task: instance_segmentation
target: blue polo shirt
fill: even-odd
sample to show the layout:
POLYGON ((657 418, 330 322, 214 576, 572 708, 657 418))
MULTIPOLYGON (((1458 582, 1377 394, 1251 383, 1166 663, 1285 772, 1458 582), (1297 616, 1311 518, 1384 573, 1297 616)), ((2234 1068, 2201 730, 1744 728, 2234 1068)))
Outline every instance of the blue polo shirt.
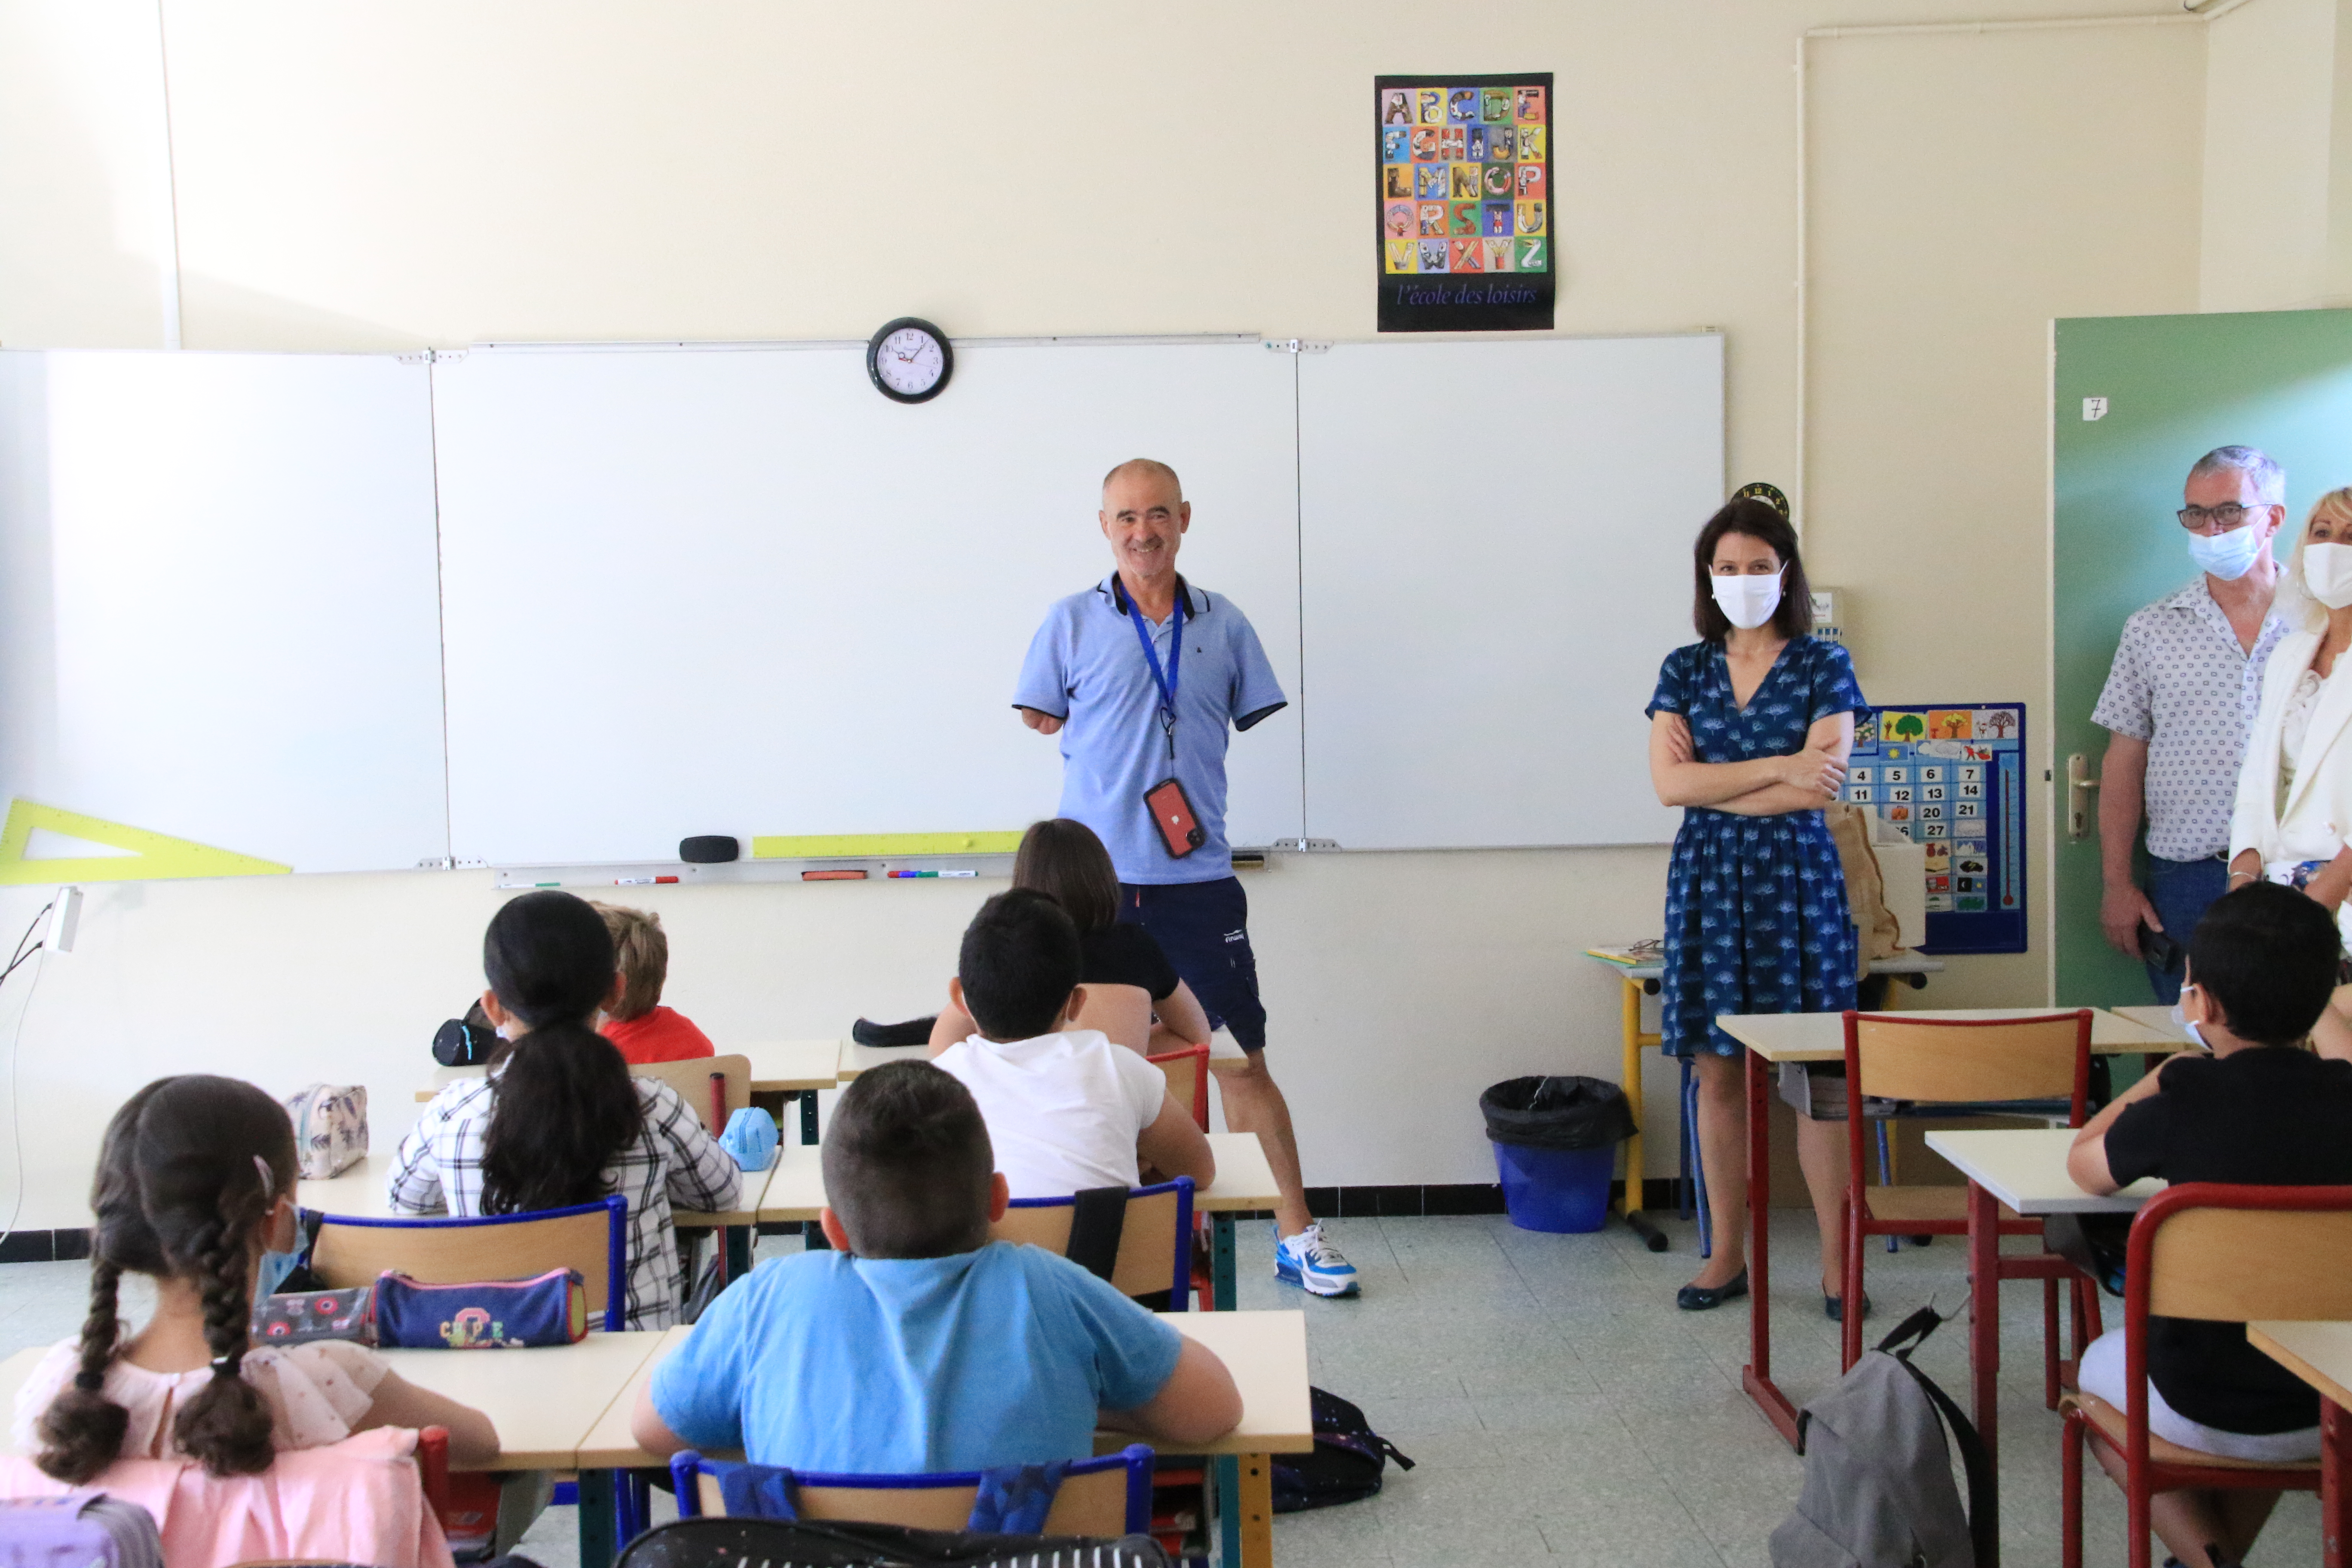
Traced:
MULTIPOLYGON (((1233 875, 1225 828, 1227 726, 1244 731, 1287 703, 1255 630, 1230 600, 1177 580, 1187 602, 1172 767, 1159 715, 1160 694, 1129 612, 1124 587, 1114 573, 1093 588, 1055 602, 1032 641, 1013 702, 1067 721, 1058 736, 1066 771, 1058 814, 1086 823, 1104 841, 1122 882, 1162 885, 1214 881, 1233 875), (1141 797, 1172 773, 1182 784, 1206 840, 1182 859, 1171 856, 1141 797)), ((1171 652, 1171 616, 1150 628, 1164 672, 1171 652)))
POLYGON ((1098 1411, 1133 1408, 1158 1395, 1174 1373, 1182 1342, 1175 1330, 1076 1264, 1034 1247, 996 1241, 975 1252, 921 1259, 866 1259, 826 1250, 769 1259, 716 1298, 683 1344, 654 1370, 653 1405, 671 1432, 701 1450, 740 1448, 754 1464, 835 1473, 929 1473, 1089 1458, 1098 1411))

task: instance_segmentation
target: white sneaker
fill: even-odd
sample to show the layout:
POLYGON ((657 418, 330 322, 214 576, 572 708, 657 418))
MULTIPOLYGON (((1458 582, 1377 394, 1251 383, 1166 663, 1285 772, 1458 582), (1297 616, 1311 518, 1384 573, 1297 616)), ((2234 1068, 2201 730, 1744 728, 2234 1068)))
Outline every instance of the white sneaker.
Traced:
POLYGON ((1276 1269, 1278 1279, 1297 1284, 1313 1295, 1333 1297, 1359 1293, 1360 1284, 1355 1268, 1324 1236, 1319 1224, 1313 1224, 1298 1235, 1278 1240, 1276 1251, 1276 1269))

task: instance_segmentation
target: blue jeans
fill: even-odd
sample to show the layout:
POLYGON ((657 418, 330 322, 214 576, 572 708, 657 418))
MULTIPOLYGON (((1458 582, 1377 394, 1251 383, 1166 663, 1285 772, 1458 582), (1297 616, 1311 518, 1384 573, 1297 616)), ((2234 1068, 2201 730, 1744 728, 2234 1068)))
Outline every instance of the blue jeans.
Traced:
MULTIPOLYGON (((2167 934, 2185 949, 2206 909, 2227 889, 2228 862, 2217 858, 2184 862, 2150 857, 2147 893, 2167 934)), ((2168 1005, 2177 1002, 2182 976, 2178 973, 2168 973, 2151 963, 2147 968, 2157 1002, 2168 1005)))

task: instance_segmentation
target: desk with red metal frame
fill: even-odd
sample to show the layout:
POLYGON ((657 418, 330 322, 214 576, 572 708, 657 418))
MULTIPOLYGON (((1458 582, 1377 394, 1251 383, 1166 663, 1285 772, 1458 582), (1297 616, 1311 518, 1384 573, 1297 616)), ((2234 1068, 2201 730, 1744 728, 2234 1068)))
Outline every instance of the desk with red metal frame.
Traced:
MULTIPOLYGON (((1747 1047, 1746 1068, 1748 1115, 1751 1360, 1743 1370, 1743 1387, 1791 1447, 1797 1443, 1797 1410, 1772 1380, 1770 1366, 1769 1232, 1770 1155, 1769 1115, 1778 1063, 1843 1060, 1844 1026, 1839 1013, 1718 1016, 1716 1025, 1747 1047)), ((2166 1044, 2144 1029, 2106 1011, 2094 1010, 2093 1052, 2109 1054, 2166 1048, 2166 1044)), ((1924 1009, 1897 1015, 1904 1018, 1993 1018, 2045 1013, 2051 1009, 1924 1009)))
POLYGON ((2352 1541, 2352 1492, 2346 1489, 2344 1468, 2352 1442, 2352 1321, 2256 1321, 2247 1324, 2249 1342, 2320 1393, 2322 1412, 2321 1510, 2324 1568, 2347 1568, 2348 1541, 2352 1541))

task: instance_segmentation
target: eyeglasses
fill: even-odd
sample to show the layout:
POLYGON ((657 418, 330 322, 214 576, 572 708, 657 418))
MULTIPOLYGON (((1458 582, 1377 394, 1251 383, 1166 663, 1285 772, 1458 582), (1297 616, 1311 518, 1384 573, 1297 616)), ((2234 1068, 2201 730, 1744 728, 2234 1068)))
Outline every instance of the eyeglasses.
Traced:
POLYGON ((2267 510, 2269 502, 2250 508, 2234 502, 2212 508, 2186 506, 2176 513, 2181 526, 2191 531, 2200 531, 2210 523, 2221 531, 2231 531, 2242 525, 2252 512, 2267 510))

